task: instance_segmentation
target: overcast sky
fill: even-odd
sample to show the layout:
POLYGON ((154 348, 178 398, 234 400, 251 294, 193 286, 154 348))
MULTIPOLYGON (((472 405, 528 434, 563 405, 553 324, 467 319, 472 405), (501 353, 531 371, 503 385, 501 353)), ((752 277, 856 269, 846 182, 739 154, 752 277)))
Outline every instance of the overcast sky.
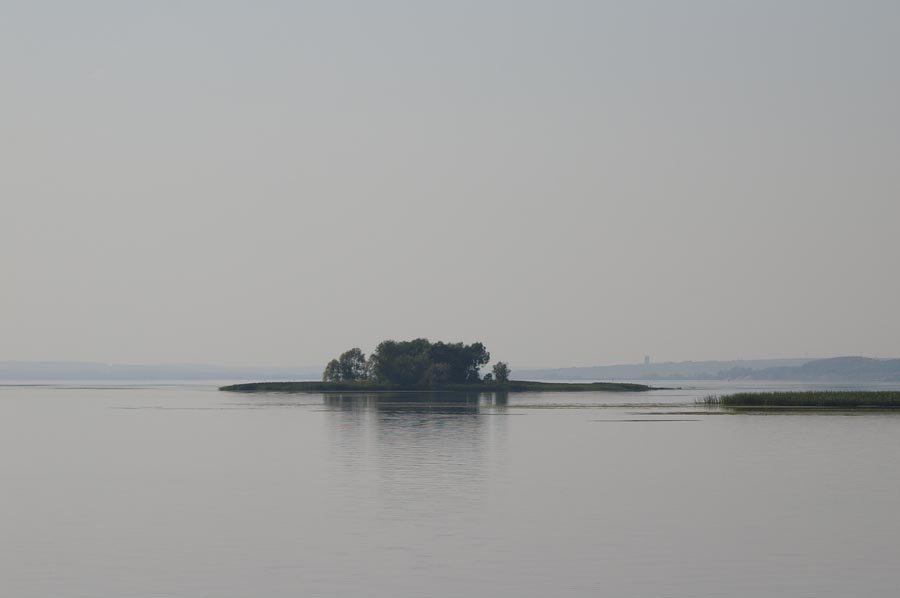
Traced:
POLYGON ((315 365, 356 344, 368 352, 383 338, 483 341, 495 356, 519 366, 550 366, 659 360, 844 355, 900 356, 900 2, 850 1, 384 1, 26 2, 0 3, 0 359, 315 365))

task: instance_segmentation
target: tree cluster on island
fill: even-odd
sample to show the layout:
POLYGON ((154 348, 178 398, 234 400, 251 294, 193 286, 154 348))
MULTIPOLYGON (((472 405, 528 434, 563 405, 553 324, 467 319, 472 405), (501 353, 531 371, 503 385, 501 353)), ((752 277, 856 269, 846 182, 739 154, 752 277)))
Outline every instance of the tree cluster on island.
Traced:
POLYGON ((358 347, 350 349, 328 363, 323 373, 323 382, 367 382, 413 388, 439 388, 449 385, 494 383, 503 384, 509 381, 509 366, 503 362, 497 362, 489 373, 482 378, 480 371, 490 360, 490 355, 483 344, 478 342, 472 344, 435 342, 420 338, 409 341, 383 340, 368 358, 358 347))

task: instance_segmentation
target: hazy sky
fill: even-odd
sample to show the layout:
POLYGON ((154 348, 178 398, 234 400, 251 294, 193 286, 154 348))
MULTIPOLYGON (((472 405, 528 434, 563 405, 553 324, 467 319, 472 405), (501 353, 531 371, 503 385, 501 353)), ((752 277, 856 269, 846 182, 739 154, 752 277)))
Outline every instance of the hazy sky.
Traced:
POLYGON ((576 365, 653 360, 858 354, 900 357, 900 1, 452 1, 30 2, 0 3, 0 360, 79 360, 291 365, 320 363, 355 344, 368 352, 381 338, 484 341, 495 356, 517 365, 576 365))

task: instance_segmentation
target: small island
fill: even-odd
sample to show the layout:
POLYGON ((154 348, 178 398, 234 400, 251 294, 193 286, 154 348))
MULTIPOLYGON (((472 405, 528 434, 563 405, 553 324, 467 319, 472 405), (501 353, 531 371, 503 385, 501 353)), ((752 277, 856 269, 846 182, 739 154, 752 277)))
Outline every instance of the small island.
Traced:
POLYGON ((650 386, 641 384, 606 382, 565 383, 509 380, 510 369, 505 362, 499 361, 494 364, 491 372, 481 375, 481 368, 490 363, 490 354, 481 342, 471 344, 435 342, 420 338, 409 341, 383 340, 368 358, 358 347, 350 349, 328 363, 323 373, 323 381, 283 382, 258 382, 223 386, 219 390, 239 392, 316 392, 429 391, 483 392, 572 391, 635 392, 653 390, 650 386))

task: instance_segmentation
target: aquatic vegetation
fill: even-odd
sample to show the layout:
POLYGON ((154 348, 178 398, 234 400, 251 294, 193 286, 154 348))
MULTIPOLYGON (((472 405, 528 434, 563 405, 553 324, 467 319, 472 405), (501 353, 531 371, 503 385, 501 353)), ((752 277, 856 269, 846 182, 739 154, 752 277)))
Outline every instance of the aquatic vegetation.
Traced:
POLYGON ((859 408, 900 409, 900 391, 789 391, 767 392, 745 392, 721 396, 711 395, 698 400, 699 404, 710 406, 733 407, 787 407, 820 408, 859 408))

